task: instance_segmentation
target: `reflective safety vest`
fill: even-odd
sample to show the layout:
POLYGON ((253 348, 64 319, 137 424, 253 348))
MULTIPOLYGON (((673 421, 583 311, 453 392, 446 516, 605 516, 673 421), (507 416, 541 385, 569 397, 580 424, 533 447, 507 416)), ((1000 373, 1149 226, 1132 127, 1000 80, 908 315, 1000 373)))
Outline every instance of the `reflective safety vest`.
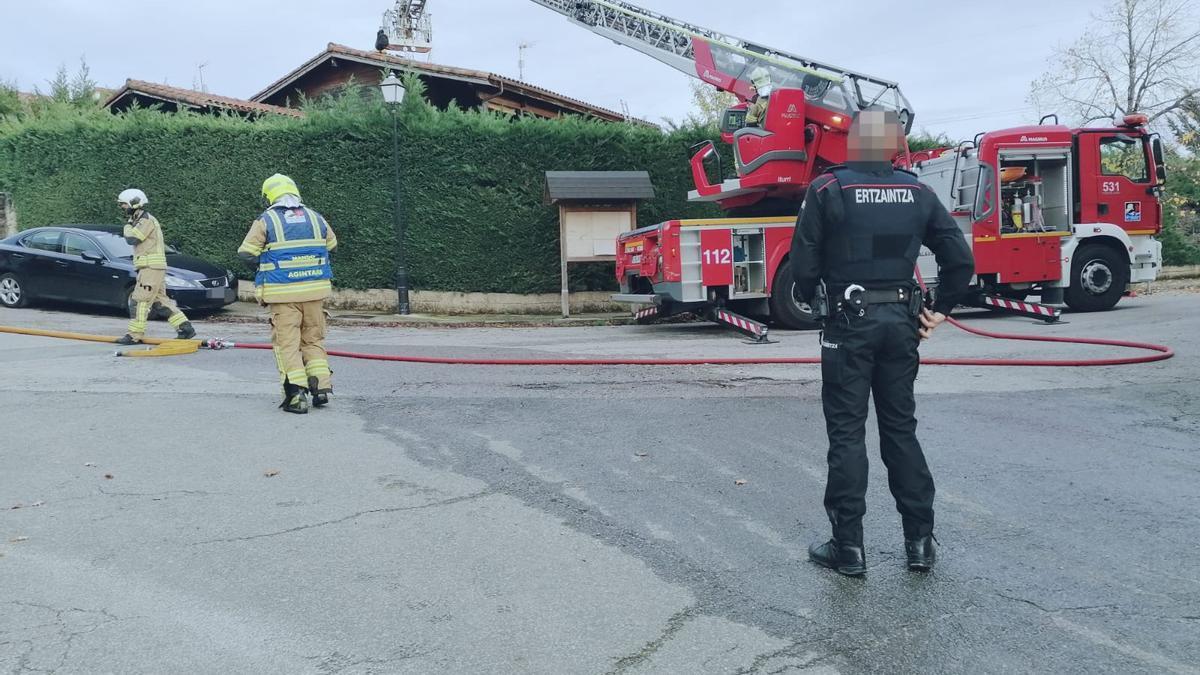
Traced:
POLYGON ((266 210, 259 218, 266 224, 266 244, 259 258, 259 266, 255 281, 264 302, 288 302, 290 297, 319 295, 324 297, 331 293, 332 270, 326 240, 329 226, 320 214, 304 206, 292 208, 277 206, 266 210))

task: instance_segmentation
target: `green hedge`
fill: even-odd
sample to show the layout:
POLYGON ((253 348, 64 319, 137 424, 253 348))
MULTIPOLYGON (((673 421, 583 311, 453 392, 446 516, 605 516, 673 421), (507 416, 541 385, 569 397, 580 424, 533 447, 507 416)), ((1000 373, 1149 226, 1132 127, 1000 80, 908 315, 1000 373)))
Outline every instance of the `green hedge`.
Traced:
MULTIPOLYGON (((341 249, 335 259, 336 284, 352 288, 390 287, 393 283, 395 242, 392 214, 391 116, 381 104, 359 101, 311 111, 305 119, 270 118, 252 122, 233 117, 164 114, 150 109, 114 115, 64 111, 0 124, 0 191, 12 193, 21 228, 76 222, 113 223, 120 221, 114 196, 133 185, 146 191, 170 241, 191 253, 241 271, 235 251, 251 221, 263 210, 258 190, 266 177, 278 171, 296 178, 307 204, 324 213, 340 237, 341 249)), ((557 291, 559 284, 558 208, 543 204, 545 170, 647 170, 659 197, 641 206, 639 222, 644 226, 667 218, 716 216, 712 207, 685 202, 691 182, 686 149, 706 135, 694 129, 665 134, 655 130, 588 120, 505 119, 490 114, 434 111, 422 103, 406 103, 400 116, 407 255, 413 288, 431 290, 529 293, 557 291)), ((612 287, 610 266, 581 266, 571 283, 578 290, 612 287)))

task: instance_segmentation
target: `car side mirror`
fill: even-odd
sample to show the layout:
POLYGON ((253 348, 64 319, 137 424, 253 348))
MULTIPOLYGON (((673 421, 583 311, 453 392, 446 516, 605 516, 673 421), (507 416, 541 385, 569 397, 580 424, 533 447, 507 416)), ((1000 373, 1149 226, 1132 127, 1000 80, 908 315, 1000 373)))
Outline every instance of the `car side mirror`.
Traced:
POLYGON ((96 252, 92 251, 84 251, 80 254, 83 260, 95 263, 100 263, 105 260, 104 256, 96 252))

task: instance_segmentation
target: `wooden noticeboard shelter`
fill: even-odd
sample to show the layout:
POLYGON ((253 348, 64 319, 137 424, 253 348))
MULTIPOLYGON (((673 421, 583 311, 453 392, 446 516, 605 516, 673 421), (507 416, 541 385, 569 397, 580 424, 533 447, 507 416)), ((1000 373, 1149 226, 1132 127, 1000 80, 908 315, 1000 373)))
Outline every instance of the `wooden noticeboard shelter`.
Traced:
POLYGON ((560 218, 562 315, 567 318, 570 312, 568 274, 568 264, 574 262, 616 262, 616 239, 619 234, 637 228, 637 204, 642 200, 654 198, 654 192, 648 172, 642 171, 576 172, 555 172, 546 172, 546 201, 559 207, 560 218))

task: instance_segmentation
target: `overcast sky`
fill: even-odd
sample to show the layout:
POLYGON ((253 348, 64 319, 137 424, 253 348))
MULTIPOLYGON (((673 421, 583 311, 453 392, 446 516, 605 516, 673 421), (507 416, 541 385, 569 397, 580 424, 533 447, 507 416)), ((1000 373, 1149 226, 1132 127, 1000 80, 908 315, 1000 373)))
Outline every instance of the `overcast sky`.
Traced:
MULTIPOLYGON (((982 130, 1037 120, 1027 101, 1029 83, 1047 67, 1053 45, 1071 42, 1085 31, 1089 14, 1104 5, 1103 0, 1050 0, 1018 8, 999 1, 917 0, 901 3, 880 0, 746 0, 738 4, 711 0, 637 0, 646 8, 788 51, 899 82, 916 109, 917 127, 965 139, 982 130)), ((199 82, 200 65, 209 92, 247 98, 324 49, 329 41, 370 50, 383 13, 395 0, 292 0, 282 3, 257 0, 196 0, 189 2, 118 0, 0 0, 0 80, 14 81, 24 90, 45 86, 62 62, 73 71, 83 55, 100 86, 117 87, 128 77, 190 87, 199 82)), ((654 121, 685 116, 690 108, 689 79, 675 70, 590 33, 528 0, 427 0, 435 23, 433 62, 517 76, 519 43, 533 43, 526 56, 526 81, 618 111, 624 100, 633 115, 654 121)))

